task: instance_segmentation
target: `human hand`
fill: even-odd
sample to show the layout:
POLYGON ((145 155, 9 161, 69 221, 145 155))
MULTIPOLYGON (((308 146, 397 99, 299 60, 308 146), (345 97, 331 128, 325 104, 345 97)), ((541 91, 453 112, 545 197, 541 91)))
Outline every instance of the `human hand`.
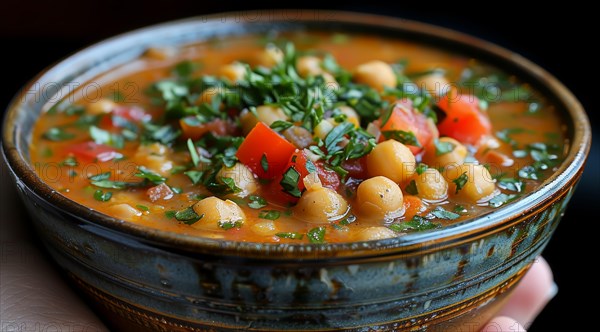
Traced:
POLYGON ((548 264, 543 258, 539 257, 533 264, 531 268, 523 278, 509 298, 507 303, 498 315, 487 324, 480 332, 498 332, 502 331, 519 332, 524 332, 546 305, 556 294, 558 289, 553 280, 552 272, 548 264))

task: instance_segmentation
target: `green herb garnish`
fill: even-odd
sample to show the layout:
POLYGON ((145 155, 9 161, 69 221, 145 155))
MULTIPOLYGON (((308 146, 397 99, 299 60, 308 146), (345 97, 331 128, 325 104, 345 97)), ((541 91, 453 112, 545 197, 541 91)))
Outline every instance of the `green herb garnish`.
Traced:
POLYGON ((73 139, 75 136, 75 134, 67 132, 60 128, 55 127, 50 129, 42 135, 43 138, 47 140, 54 141, 63 141, 73 139))
POLYGON ((101 190, 96 190, 94 193, 94 198, 98 201, 104 202, 109 201, 112 196, 112 192, 104 192, 101 190))
POLYGON ((326 241, 324 240, 326 231, 325 227, 320 226, 322 227, 315 227, 308 231, 307 236, 310 242, 313 243, 318 244, 323 243, 326 241))
POLYGON ((441 219, 452 220, 459 218, 460 216, 459 214, 452 212, 446 210, 440 206, 439 206, 430 212, 430 213, 437 218, 441 219))
POLYGON ((248 197, 250 201, 247 206, 253 209, 260 209, 264 207, 268 204, 266 200, 263 198, 259 196, 255 195, 251 195, 248 197))
POLYGON ((133 176, 139 177, 156 185, 163 184, 166 180, 167 179, 143 166, 138 166, 137 172, 133 176))
POLYGON ((275 220, 277 220, 280 216, 281 215, 280 211, 274 210, 262 210, 264 211, 260 211, 258 217, 262 219, 275 220))
POLYGON ((440 227, 440 224, 432 222, 429 220, 421 216, 416 215, 409 221, 392 224, 387 227, 396 232, 416 231, 420 231, 432 229, 440 227))
POLYGON ((451 152, 455 149, 455 145, 453 143, 449 142, 445 142, 440 141, 437 139, 434 140, 435 152, 436 156, 440 156, 451 152))
POLYGON ((520 195, 516 194, 512 194, 508 195, 503 193, 494 197, 489 201, 489 205, 492 207, 496 208, 502 206, 511 202, 518 198, 520 195))
POLYGON ((292 166, 286 170, 280 183, 284 191, 294 197, 301 198, 301 192, 298 185, 300 179, 300 175, 292 166))
POLYGON ((412 146, 421 147, 421 145, 415 135, 412 131, 391 130, 389 131, 382 131, 381 133, 385 139, 393 139, 403 144, 412 146))
POLYGON ((173 216, 179 221, 185 224, 190 225, 194 224, 195 223, 201 219, 204 215, 199 215, 194 211, 193 207, 189 207, 178 211, 173 216))
POLYGON ((267 173, 269 169, 269 165, 266 154, 263 154, 260 161, 261 165, 262 168, 265 173, 267 173))
POLYGON ((467 175, 467 172, 463 172, 461 175, 453 180, 451 181, 456 185, 456 189, 455 194, 458 194, 459 191, 463 189, 463 188, 467 183, 469 179, 467 175))
POLYGON ((413 195, 418 195, 418 190, 416 185, 416 181, 415 180, 411 180, 407 186, 406 186, 405 190, 408 194, 413 195))
POLYGON ((274 234, 278 237, 282 238, 299 240, 303 239, 304 234, 293 232, 282 232, 280 233, 279 233, 274 234))

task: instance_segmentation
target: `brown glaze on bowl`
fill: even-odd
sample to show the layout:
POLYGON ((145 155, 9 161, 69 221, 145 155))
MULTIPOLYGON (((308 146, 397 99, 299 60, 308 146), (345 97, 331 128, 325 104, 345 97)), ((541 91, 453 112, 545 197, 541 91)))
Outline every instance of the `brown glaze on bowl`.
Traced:
POLYGON ((3 153, 14 181, 44 245, 110 326, 123 331, 306 330, 378 330, 476 331, 497 311, 505 298, 549 240, 564 211, 582 171, 591 141, 591 130, 585 112, 570 92, 548 73, 520 56, 486 42, 449 30, 405 20, 354 13, 301 10, 297 11, 256 11, 195 18, 159 25, 121 35, 84 49, 43 72, 31 81, 9 106, 3 125, 3 153), (569 152, 559 168, 539 189, 516 202, 473 220, 431 232, 416 233, 393 239, 366 242, 313 245, 292 245, 227 242, 170 233, 125 222, 99 213, 74 202, 56 192, 38 178, 28 160, 31 128, 47 102, 35 88, 51 82, 63 84, 73 81, 83 82, 103 71, 136 58, 150 46, 179 45, 232 34, 263 33, 273 29, 282 30, 310 29, 379 34, 414 40, 478 58, 516 75, 542 92, 562 113, 568 128, 569 152))

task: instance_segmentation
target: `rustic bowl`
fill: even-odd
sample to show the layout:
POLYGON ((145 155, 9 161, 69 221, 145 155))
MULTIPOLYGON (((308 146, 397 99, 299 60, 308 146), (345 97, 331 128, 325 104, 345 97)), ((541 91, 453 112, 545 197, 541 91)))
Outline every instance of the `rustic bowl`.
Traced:
POLYGON ((591 142, 591 131, 585 112, 571 93, 553 77, 534 64, 517 55, 492 44, 446 29, 409 21, 365 14, 305 10, 301 11, 256 11, 195 18, 158 25, 118 36, 91 46, 69 57, 36 76, 9 105, 3 128, 3 153, 19 193, 31 215, 36 230, 51 255, 111 327, 125 331, 234 330, 301 330, 370 329, 447 331, 461 328, 475 331, 491 317, 548 242, 560 219, 580 177, 591 142), (416 233, 393 239, 356 243, 311 245, 290 245, 225 242, 170 233, 122 221, 94 211, 64 197, 40 180, 28 161, 32 127, 51 94, 42 88, 56 83, 85 82, 99 73, 137 57, 149 46, 189 43, 216 36, 265 32, 272 30, 312 29, 379 34, 415 40, 478 58, 517 75, 544 93, 560 110, 568 127, 569 151, 557 172, 536 191, 514 203, 471 221, 431 232, 416 233))

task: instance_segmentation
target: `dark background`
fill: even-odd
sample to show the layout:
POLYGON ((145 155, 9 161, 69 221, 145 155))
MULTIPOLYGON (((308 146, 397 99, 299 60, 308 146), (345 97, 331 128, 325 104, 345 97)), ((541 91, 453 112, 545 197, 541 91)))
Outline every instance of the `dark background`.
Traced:
MULTIPOLYGON (((423 21, 459 30, 493 42, 523 55, 549 71, 574 92, 587 110, 596 132, 598 132, 598 119, 592 99, 597 90, 593 82, 597 78, 598 56, 590 50, 590 43, 598 43, 598 37, 594 35, 593 10, 572 3, 553 6, 549 4, 541 11, 526 9, 515 3, 501 2, 479 2, 471 4, 463 2, 444 2, 438 5, 428 2, 409 3, 402 1, 384 5, 369 0, 368 4, 347 2, 337 6, 324 1, 313 3, 305 1, 292 6, 369 12, 423 21)), ((0 4, 0 44, 2 48, 0 106, 2 110, 19 88, 38 72, 52 63, 89 44, 125 31, 168 20, 216 12, 269 7, 247 2, 243 5, 226 1, 164 1, 155 5, 145 2, 107 0, 95 3, 81 1, 69 4, 65 1, 21 1, 3 0, 0 4)), ((581 299, 592 295, 596 278, 573 257, 582 255, 594 265, 596 252, 592 246, 596 237, 590 229, 598 218, 593 203, 599 202, 595 192, 600 186, 600 150, 598 144, 594 144, 583 179, 558 230, 544 254, 553 268, 559 292, 533 325, 529 331, 555 330, 560 321, 567 320, 571 331, 589 325, 590 321, 572 318, 584 314, 581 299)), ((284 7, 286 3, 279 3, 277 7, 284 7)))

